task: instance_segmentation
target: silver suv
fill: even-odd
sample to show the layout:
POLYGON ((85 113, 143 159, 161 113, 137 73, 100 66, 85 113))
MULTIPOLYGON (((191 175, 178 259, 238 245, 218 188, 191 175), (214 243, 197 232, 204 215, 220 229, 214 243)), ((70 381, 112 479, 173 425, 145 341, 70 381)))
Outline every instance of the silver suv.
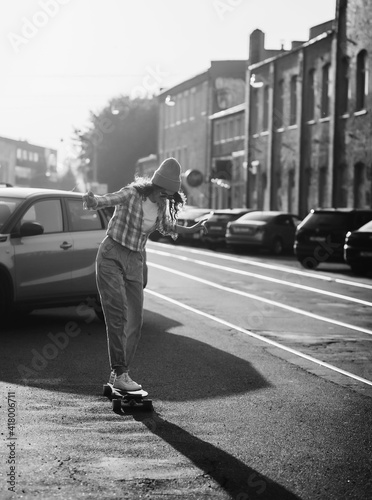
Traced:
POLYGON ((30 311, 39 308, 73 305, 84 307, 93 306, 98 316, 102 318, 95 278, 95 260, 98 248, 105 235, 108 222, 111 216, 111 210, 88 211, 83 209, 82 196, 78 193, 47 189, 0 187, 0 321, 16 310, 30 311))

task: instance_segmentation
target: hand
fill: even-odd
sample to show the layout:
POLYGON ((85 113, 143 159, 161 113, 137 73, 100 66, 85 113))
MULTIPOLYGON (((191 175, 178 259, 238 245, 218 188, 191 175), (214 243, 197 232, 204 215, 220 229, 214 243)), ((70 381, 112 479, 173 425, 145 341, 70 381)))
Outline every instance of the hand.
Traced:
POLYGON ((96 200, 94 195, 92 191, 87 191, 89 192, 82 196, 83 200, 83 203, 84 209, 96 208, 97 204, 97 200, 96 200))
POLYGON ((199 221, 192 227, 196 230, 199 229, 203 234, 207 234, 208 233, 207 226, 206 228, 205 224, 208 219, 204 219, 199 221))

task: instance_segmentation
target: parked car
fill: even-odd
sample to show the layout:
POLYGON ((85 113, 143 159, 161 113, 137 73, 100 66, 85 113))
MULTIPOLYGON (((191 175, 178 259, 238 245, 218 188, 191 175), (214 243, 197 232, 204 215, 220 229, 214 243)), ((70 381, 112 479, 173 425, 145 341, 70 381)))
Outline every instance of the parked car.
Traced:
MULTIPOLYGON (((165 236, 161 234, 158 230, 154 230, 149 236, 149 240, 156 242, 160 240, 166 240, 170 242, 170 243, 174 243, 181 242, 184 235, 179 235, 176 241, 175 241, 169 236, 165 236)), ((204 213, 204 209, 200 209, 198 207, 190 205, 186 205, 179 211, 177 215, 178 223, 182 225, 184 225, 185 217, 184 217, 189 211, 196 210, 202 210, 201 214, 204 213)), ((208 213, 210 209, 205 209, 208 213)), ((188 225, 192 225, 191 223, 188 225)))
POLYGON ((344 247, 344 260, 356 274, 366 274, 372 270, 372 220, 355 231, 349 231, 346 235, 344 247))
POLYGON ((205 225, 208 231, 207 234, 203 234, 201 238, 201 242, 213 250, 219 246, 224 246, 226 242, 225 239, 226 227, 228 223, 237 219, 247 213, 253 210, 246 208, 235 208, 233 209, 228 209, 214 210, 205 225))
POLYGON ((308 269, 315 269, 320 263, 327 262, 344 262, 344 246, 346 234, 350 231, 354 231, 372 219, 372 210, 366 209, 351 209, 344 208, 340 209, 312 209, 297 228, 295 239, 294 248, 295 255, 302 266, 308 269))
MULTIPOLYGON (((71 305, 94 305, 98 315, 102 317, 95 277, 95 260, 98 248, 105 235, 108 222, 112 212, 108 209, 93 211, 83 209, 81 194, 66 191, 43 189, 6 187, 0 189, 0 318, 4 319, 6 315, 17 310, 30 311, 37 308, 57 307, 71 305)), ((144 279, 146 279, 147 266, 144 266, 144 279)))
MULTIPOLYGON (((192 207, 187 206, 178 213, 178 224, 182 226, 188 227, 192 226, 209 214, 211 213, 212 209, 208 208, 204 208, 192 207)), ((176 243, 200 243, 201 239, 202 232, 197 232, 195 233, 191 233, 179 234, 176 243)))
POLYGON ((268 250, 275 255, 279 255, 286 251, 293 250, 294 237, 297 225, 302 221, 297 215, 289 213, 277 211, 254 211, 246 214, 234 221, 227 224, 226 233, 226 244, 234 249, 253 248, 268 250))

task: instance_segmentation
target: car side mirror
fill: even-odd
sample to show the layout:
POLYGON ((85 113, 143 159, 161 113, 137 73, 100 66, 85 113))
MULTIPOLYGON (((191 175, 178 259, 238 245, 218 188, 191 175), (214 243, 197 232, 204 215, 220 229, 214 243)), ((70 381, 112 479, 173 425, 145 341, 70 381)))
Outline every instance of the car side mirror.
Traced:
POLYGON ((30 236, 35 236, 40 235, 44 233, 44 229, 42 225, 36 222, 25 222, 21 225, 20 230, 20 235, 21 237, 30 236))

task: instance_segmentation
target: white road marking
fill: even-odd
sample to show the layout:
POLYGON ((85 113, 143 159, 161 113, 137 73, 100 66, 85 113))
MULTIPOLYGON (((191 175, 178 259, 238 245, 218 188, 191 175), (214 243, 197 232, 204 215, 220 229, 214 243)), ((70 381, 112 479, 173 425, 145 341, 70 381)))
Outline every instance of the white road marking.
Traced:
POLYGON ((372 302, 370 302, 352 297, 336 293, 319 289, 305 285, 294 283, 287 281, 241 270, 212 263, 179 255, 168 252, 150 249, 148 252, 167 257, 171 257, 179 260, 188 261, 201 265, 229 272, 246 276, 254 277, 254 278, 279 284, 324 295, 331 297, 348 301, 367 306, 372 308, 372 302))
POLYGON ((372 335, 372 330, 356 326, 346 323, 338 321, 290 306, 246 292, 233 289, 198 277, 157 264, 148 262, 148 265, 167 272, 181 276, 224 291, 242 296, 266 303, 273 306, 288 310, 288 311, 305 316, 325 322, 370 335, 372 335))
MULTIPOLYGON (((175 248, 190 253, 207 256, 209 258, 213 258, 235 262, 243 263, 249 265, 277 271, 282 271, 289 274, 293 274, 309 278, 317 279, 323 281, 334 282, 372 290, 372 285, 355 281, 334 278, 317 272, 316 273, 312 272, 299 270, 288 266, 280 266, 282 265, 263 263, 252 259, 233 257, 235 256, 213 252, 209 252, 197 249, 188 248, 184 246, 180 247, 172 247, 168 244, 156 242, 151 242, 151 244, 165 248, 175 248)), ((147 250, 152 250, 149 246, 147 250)))
POLYGON ((201 316, 247 335, 280 349, 295 355, 316 364, 331 370, 368 385, 372 387, 372 381, 363 378, 312 357, 293 349, 261 336, 243 328, 199 310, 154 291, 145 288, 145 292, 158 298, 164 300, 187 310, 201 316))

